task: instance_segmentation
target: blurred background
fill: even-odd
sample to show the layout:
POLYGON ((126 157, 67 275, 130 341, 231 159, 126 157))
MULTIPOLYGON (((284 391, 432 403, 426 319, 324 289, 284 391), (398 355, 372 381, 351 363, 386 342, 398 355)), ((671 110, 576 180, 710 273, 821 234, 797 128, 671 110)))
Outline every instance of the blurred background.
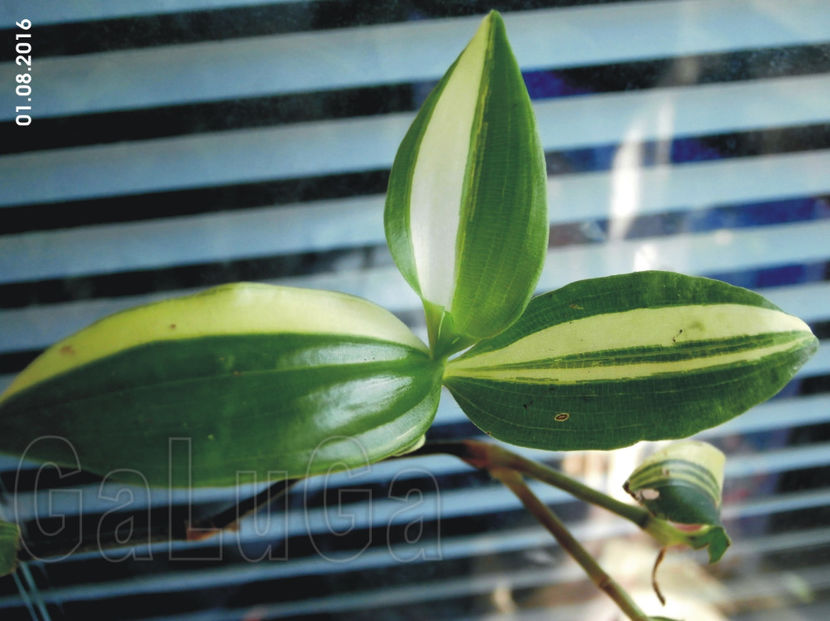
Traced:
MULTIPOLYGON (((102 316, 135 305, 231 281, 248 280, 346 291, 384 305, 424 336, 421 306, 395 269, 383 238, 383 196, 393 155, 416 110, 491 8, 501 10, 536 110, 549 176, 551 245, 540 291, 578 279, 646 269, 666 269, 718 278, 753 289, 810 323, 823 345, 779 397, 702 436, 728 452, 723 516, 734 543, 721 564, 707 568, 704 554, 673 553, 659 572, 670 605, 663 609, 649 589, 655 547, 631 527, 551 489, 534 487, 649 613, 693 619, 816 620, 830 616, 830 106, 830 4, 825 0, 478 1, 368 0, 4 0, 0 13, 0 346, 0 389, 45 347, 102 316), (16 88, 25 69, 30 90, 16 88)), ((0 458, 0 518, 20 522, 33 560, 0 582, 0 618, 4 619, 432 619, 617 619, 617 613, 500 484, 449 457, 403 459, 303 484, 239 530, 194 543, 152 543, 192 517, 211 515, 264 486, 170 492, 103 484, 94 475, 0 458)), ((651 445, 609 453, 563 454, 523 451, 614 494, 651 445)), ((480 436, 446 394, 429 439, 480 436)))

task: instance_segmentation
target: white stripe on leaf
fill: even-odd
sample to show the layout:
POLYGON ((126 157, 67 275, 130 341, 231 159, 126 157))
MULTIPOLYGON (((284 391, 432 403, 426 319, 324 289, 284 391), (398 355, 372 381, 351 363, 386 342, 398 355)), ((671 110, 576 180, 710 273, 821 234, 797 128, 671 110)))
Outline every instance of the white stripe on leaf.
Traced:
POLYGON ((236 283, 216 287, 193 295, 170 299, 123 311, 102 319, 50 347, 19 375, 0 398, 0 403, 18 391, 82 365, 131 348, 150 343, 198 338, 216 335, 275 334, 322 334, 371 338, 396 343, 427 352, 423 343, 398 319, 386 310, 360 298, 340 293, 253 283, 236 283))
POLYGON ((541 366, 536 368, 508 369, 473 369, 453 374, 459 376, 523 384, 573 384, 590 381, 632 380, 666 374, 680 374, 722 366, 737 365, 754 362, 766 357, 796 349, 802 345, 800 340, 763 348, 757 348, 734 353, 668 362, 629 363, 620 365, 572 368, 560 368, 541 366))
POLYGON ((410 203, 410 233, 418 279, 423 297, 436 305, 449 309, 454 292, 456 251, 462 197, 471 143, 471 132, 479 101, 478 93, 480 88, 490 30, 490 18, 483 23, 458 60, 437 102, 422 139, 413 173, 410 203))
POLYGON ((675 372, 756 360, 801 345, 802 337, 812 339, 810 329, 801 319, 776 310, 737 304, 695 305, 633 310, 597 315, 555 325, 527 335, 498 350, 467 356, 451 362, 447 369, 447 376, 486 377, 511 381, 530 381, 553 380, 566 382, 637 377, 663 372, 675 372), (794 333, 791 340, 735 352, 719 351, 709 356, 668 362, 638 362, 627 359, 624 364, 571 369, 552 369, 544 362, 554 358, 601 351, 660 347, 669 348, 686 343, 785 333, 794 333), (506 368, 510 365, 522 365, 522 370, 506 368), (528 369, 537 361, 540 368, 528 369))

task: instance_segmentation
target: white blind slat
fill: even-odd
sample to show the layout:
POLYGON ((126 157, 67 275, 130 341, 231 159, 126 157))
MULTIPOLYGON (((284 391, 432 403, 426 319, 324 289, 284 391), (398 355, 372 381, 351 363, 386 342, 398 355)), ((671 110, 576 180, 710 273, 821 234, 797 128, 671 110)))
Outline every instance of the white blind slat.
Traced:
POLYGON ((587 246, 568 246, 551 251, 539 284, 544 289, 558 288, 573 280, 651 269, 675 271, 694 275, 761 268, 770 266, 820 262, 827 259, 827 241, 830 237, 830 219, 750 228, 609 242, 598 248, 587 246))
MULTIPOLYGON (((119 0, 115 3, 110 0, 88 0, 67 2, 63 0, 39 0, 35 3, 28 0, 5 0, 0 7, 0 28, 14 28, 16 21, 25 18, 30 19, 34 25, 50 25, 76 22, 115 19, 181 12, 254 6, 265 6, 299 1, 297 0, 119 0)), ((314 0, 299 0, 309 2, 314 0)))
MULTIPOLYGON (((38 116, 45 117, 362 86, 438 79, 461 50, 460 43, 471 38, 481 17, 476 16, 272 36, 168 46, 39 60, 38 64, 38 116)), ((784 5, 776 0, 732 0, 728 3, 700 0, 611 3, 613 4, 510 13, 505 16, 516 54, 524 68, 558 68, 775 46, 822 43, 830 40, 830 7, 822 0, 791 0, 784 5)), ((0 120, 12 119, 14 93, 8 89, 0 94, 0 120)), ((17 67, 10 63, 0 66, 0 83, 12 83, 17 67)))
MULTIPOLYGON (((72 600, 79 601, 118 596, 127 593, 146 593, 164 591, 173 578, 185 588, 206 588, 248 580, 252 577, 244 565, 183 572, 178 572, 174 575, 147 575, 134 577, 129 580, 51 589, 43 593, 48 601, 72 600)), ((512 532, 505 534, 464 536, 451 539, 441 547, 442 559, 460 556, 474 556, 522 549, 527 543, 529 549, 550 545, 549 535, 540 528, 519 532, 515 539, 512 532)), ((758 515, 807 508, 820 507, 830 499, 830 491, 818 490, 724 505, 724 519, 731 520, 758 515)), ((289 563, 275 562, 248 566, 259 571, 259 579, 284 577, 309 573, 328 573, 342 568, 340 564, 319 556, 289 563)), ((635 532, 636 528, 628 523, 620 522, 589 522, 576 525, 573 529, 575 535, 583 542, 635 532)), ((477 497, 489 492, 505 502, 497 502, 490 510, 507 511, 520 507, 518 500, 504 488, 495 487, 476 490, 473 496, 477 497)), ((372 567, 379 559, 371 553, 363 560, 362 554, 353 559, 355 566, 363 568, 372 567)), ((563 493, 550 488, 534 486, 534 490, 547 502, 552 502, 548 496, 563 497, 563 493)), ((382 552, 387 564, 394 558, 385 547, 382 552)), ((0 598, 0 609, 4 605, 9 598, 0 598)), ((400 547, 396 552, 404 552, 400 547)))
MULTIPOLYGON (((265 181, 312 175, 336 174, 389 168, 399 143, 413 117, 409 114, 391 114, 375 117, 301 123, 288 126, 238 130, 120 144, 60 149, 0 157, 0 178, 7 180, 0 206, 265 181)), ((554 150, 710 133, 816 123, 830 121, 830 110, 823 102, 830 100, 830 73, 811 76, 660 89, 536 103, 537 116, 544 149, 554 150)))
MULTIPOLYGON (((543 272, 539 285, 541 290, 553 290, 574 280, 647 269, 664 269, 694 274, 754 268, 769 265, 820 261, 826 258, 826 240, 830 234, 830 222, 820 221, 711 233, 628 240, 606 244, 598 248, 589 245, 558 248, 549 252, 547 263, 551 266, 543 272)), ((181 291, 59 304, 29 309, 0 309, 0 322, 5 328, 0 334, 0 352, 42 348, 66 336, 101 317, 140 304, 192 291, 181 291)), ((368 299, 395 312, 414 310, 419 307, 418 299, 393 266, 363 270, 298 276, 272 282, 278 284, 340 291, 368 299)))
MULTIPOLYGON (((105 273, 342 248, 385 244, 382 220, 384 197, 375 195, 221 213, 134 223, 103 225, 0 237, 0 283, 105 273)), ((631 217, 688 208, 697 209, 718 205, 830 194, 830 150, 802 153, 752 157, 646 168, 625 168, 600 172, 558 176, 549 180, 550 223, 555 224, 613 216, 613 209, 620 207, 619 190, 621 183, 627 184, 633 202, 626 205, 626 216, 631 217)))
MULTIPOLYGON (((587 245, 561 247, 550 251, 538 286, 540 290, 556 289, 574 280, 649 269, 661 269, 692 274, 703 274, 801 262, 810 263, 827 260, 827 241, 830 237, 830 219, 761 227, 693 234, 680 234, 669 237, 634 239, 607 243, 601 246, 587 245)), ((0 334, 0 352, 42 348, 61 339, 104 316, 137 305, 193 291, 181 290, 155 294, 57 304, 19 309, 0 309, 0 324, 5 328, 0 334)), ((271 281, 275 284, 340 291, 368 299, 396 313, 419 309, 418 298, 393 266, 385 267, 298 276, 271 281)))

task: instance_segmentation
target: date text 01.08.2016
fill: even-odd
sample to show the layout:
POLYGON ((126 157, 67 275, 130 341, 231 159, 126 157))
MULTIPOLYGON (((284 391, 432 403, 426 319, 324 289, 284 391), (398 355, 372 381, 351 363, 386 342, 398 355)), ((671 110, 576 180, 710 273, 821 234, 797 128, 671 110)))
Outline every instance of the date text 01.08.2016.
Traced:
MULTIPOLYGON (((16 86, 15 91, 21 102, 25 101, 27 105, 17 105, 15 109, 16 115, 15 121, 18 126, 27 126, 31 124, 32 80, 32 45, 30 32, 18 32, 15 36, 15 50, 16 56, 15 63, 22 69, 15 75, 16 86)), ((15 23, 22 31, 29 31, 32 25, 30 19, 23 19, 15 23)))

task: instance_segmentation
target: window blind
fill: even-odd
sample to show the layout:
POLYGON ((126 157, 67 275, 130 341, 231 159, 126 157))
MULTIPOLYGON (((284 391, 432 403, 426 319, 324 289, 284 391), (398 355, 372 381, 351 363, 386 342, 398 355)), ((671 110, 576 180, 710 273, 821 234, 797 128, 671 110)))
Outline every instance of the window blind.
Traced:
MULTIPOLYGON (((433 2, 189 0, 114 3, 92 0, 82 3, 6 2, 0 11, 4 40, 13 41, 17 20, 32 20, 32 125, 16 127, 13 44, 0 57, 0 122, 0 388, 49 344, 113 311, 222 283, 245 279, 336 290, 362 296, 390 309, 422 335, 426 333, 418 300, 399 275, 386 249, 382 224, 383 195, 394 152, 422 100, 492 7, 501 10, 535 108, 547 161, 551 243, 540 291, 578 279, 645 269, 667 269, 709 276, 752 288, 807 321, 822 341, 819 351, 778 397, 702 436, 728 452, 724 518, 735 543, 721 564, 703 571, 701 557, 679 554, 665 575, 694 575, 692 588, 674 590, 674 603, 703 606, 710 619, 824 619, 830 606, 830 381, 830 244, 830 8, 821 0, 725 0, 433 2)), ((602 602, 550 538, 500 485, 449 457, 402 459, 308 481, 235 530, 197 542, 161 541, 188 519, 212 515, 264 487, 260 480, 236 489, 156 490, 103 483, 94 476, 0 457, 0 517, 21 523, 33 559, 0 583, 0 616, 4 619, 463 619, 598 619, 602 602)), ((643 537, 557 491, 535 487, 618 576, 634 565, 643 537)), ((639 448, 599 456, 522 451, 610 490, 619 490, 639 448)), ((439 439, 480 436, 453 401, 444 398, 429 437, 439 439)))

